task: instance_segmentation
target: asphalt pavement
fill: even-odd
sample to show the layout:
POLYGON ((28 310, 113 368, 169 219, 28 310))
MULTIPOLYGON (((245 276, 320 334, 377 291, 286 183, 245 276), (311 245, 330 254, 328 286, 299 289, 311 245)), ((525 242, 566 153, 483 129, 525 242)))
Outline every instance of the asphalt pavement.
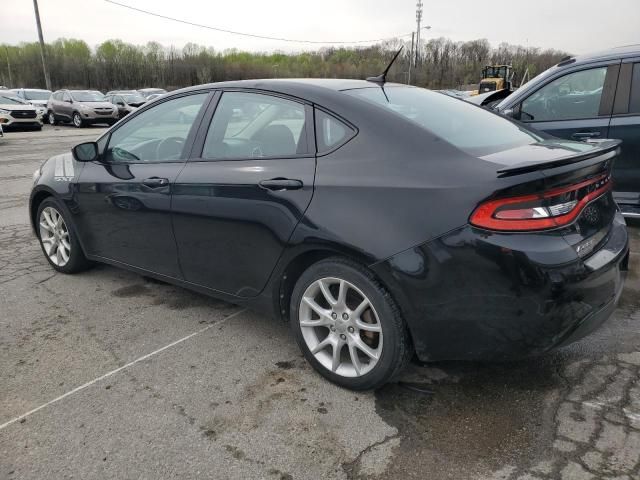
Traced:
POLYGON ((546 356, 512 363, 443 363, 411 367, 400 383, 389 385, 376 392, 356 393, 338 388, 322 379, 303 361, 286 324, 207 297, 108 266, 99 266, 76 276, 57 275, 46 262, 28 224, 27 203, 33 172, 45 158, 68 150, 74 144, 97 137, 103 128, 46 127, 40 132, 8 132, 0 143, 0 479, 249 479, 489 479, 520 480, 545 479, 640 479, 640 227, 631 224, 631 265, 621 303, 613 318, 589 338, 546 356))

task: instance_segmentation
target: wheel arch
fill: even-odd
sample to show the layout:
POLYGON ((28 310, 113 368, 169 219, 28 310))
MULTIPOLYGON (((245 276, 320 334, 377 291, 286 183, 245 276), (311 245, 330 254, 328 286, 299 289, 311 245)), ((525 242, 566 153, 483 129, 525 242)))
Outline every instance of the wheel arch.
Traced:
POLYGON ((29 212, 30 212, 31 225, 35 234, 38 235, 37 222, 38 222, 37 215, 39 207, 43 201, 49 197, 54 197, 54 194, 48 190, 42 189, 34 193, 31 199, 29 212))
POLYGON ((317 247, 295 253, 287 258, 275 278, 273 305, 277 316, 288 322, 291 297, 295 284, 305 270, 313 264, 328 258, 342 258, 357 263, 368 270, 379 283, 385 288, 396 304, 402 316, 405 316, 402 299, 398 298, 399 290, 393 283, 393 278, 387 275, 381 275, 379 270, 370 268, 375 262, 363 253, 342 248, 317 247))

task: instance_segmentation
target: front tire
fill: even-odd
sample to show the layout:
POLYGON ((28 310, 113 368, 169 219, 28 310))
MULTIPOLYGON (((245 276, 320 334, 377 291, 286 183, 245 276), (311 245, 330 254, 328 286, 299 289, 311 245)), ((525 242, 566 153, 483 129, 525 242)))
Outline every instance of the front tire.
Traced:
POLYGON ((42 250, 49 264, 58 272, 70 274, 86 270, 91 264, 85 257, 70 220, 57 200, 48 197, 40 204, 37 214, 37 224, 36 229, 42 250))
POLYGON ((290 309, 290 326, 298 344, 308 362, 322 375, 334 383, 353 390, 375 389, 395 378, 405 367, 413 355, 413 350, 407 330, 398 308, 389 294, 369 270, 354 262, 339 257, 318 262, 307 269, 297 281, 292 294, 290 309))
POLYGON ((55 117, 54 113, 53 112, 49 112, 48 115, 48 121, 49 125, 54 126, 58 125, 58 121, 55 117))
POLYGON ((77 128, 82 128, 84 125, 83 119, 82 118, 78 112, 74 112, 73 116, 72 117, 72 121, 73 125, 77 128))

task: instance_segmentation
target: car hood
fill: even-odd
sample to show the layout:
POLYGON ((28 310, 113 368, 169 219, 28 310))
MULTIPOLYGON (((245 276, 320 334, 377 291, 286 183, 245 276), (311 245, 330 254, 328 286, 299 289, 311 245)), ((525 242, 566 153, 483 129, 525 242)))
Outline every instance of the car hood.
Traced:
POLYGON ((28 100, 29 103, 35 106, 47 106, 48 102, 48 100, 28 100))
POLYGON ((589 156, 597 155, 616 148, 620 145, 620 141, 605 139, 587 142, 581 142, 558 139, 548 139, 538 142, 503 150, 499 152, 479 157, 486 161, 496 164, 498 173, 506 173, 510 174, 541 169, 574 162, 589 156))
POLYGON ((31 105, 27 104, 20 105, 14 104, 4 104, 0 102, 0 109, 9 110, 9 111, 22 110, 36 110, 34 109, 36 108, 31 105))

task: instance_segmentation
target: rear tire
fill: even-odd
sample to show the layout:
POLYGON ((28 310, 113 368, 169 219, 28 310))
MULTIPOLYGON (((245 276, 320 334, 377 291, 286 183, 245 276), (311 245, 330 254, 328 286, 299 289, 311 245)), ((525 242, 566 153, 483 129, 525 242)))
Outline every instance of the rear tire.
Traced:
POLYGON ((290 326, 297 342, 306 359, 319 373, 332 382, 344 387, 355 390, 375 389, 392 380, 406 367, 413 354, 413 347, 399 309, 390 295, 369 270, 350 260, 339 258, 330 258, 312 265, 299 278, 292 293, 290 309, 290 326))
POLYGON ((60 202, 50 196, 40 204, 37 213, 36 222, 36 230, 41 247, 46 259, 55 270, 62 273, 71 274, 85 270, 91 266, 91 262, 86 257, 77 238, 75 229, 60 202))

